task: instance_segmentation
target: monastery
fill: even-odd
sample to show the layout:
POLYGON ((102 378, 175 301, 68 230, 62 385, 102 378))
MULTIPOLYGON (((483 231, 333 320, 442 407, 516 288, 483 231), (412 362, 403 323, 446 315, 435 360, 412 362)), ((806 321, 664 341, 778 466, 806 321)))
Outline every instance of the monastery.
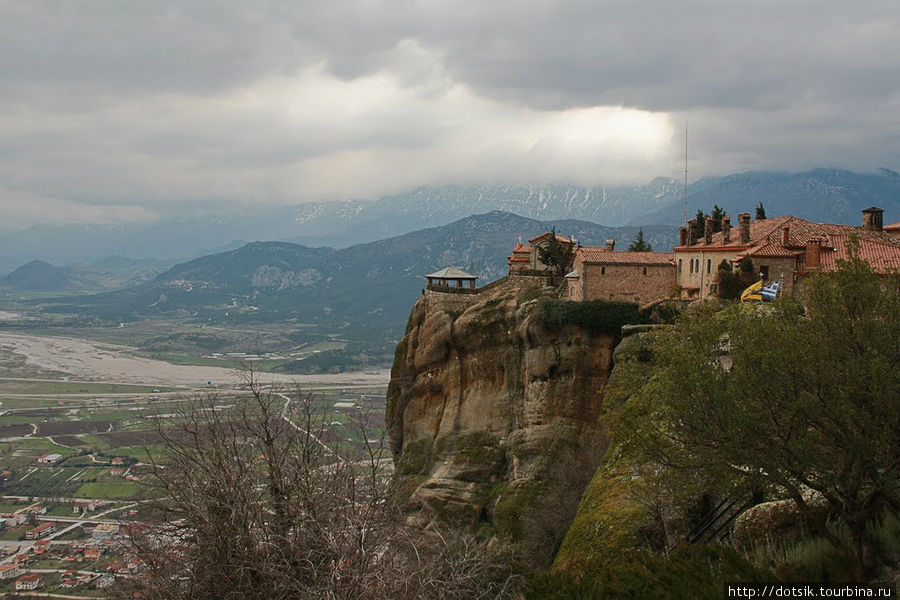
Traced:
MULTIPOLYGON (((612 300, 632 302, 645 305, 668 299, 694 300, 716 295, 718 267, 723 260, 731 264, 733 269, 747 256, 752 260, 754 269, 763 280, 782 279, 785 293, 793 293, 808 275, 836 270, 839 260, 848 258, 853 239, 858 245, 858 255, 879 273, 900 272, 900 221, 884 226, 882 222, 883 211, 875 206, 864 210, 861 226, 818 223, 791 216, 752 220, 749 213, 738 214, 738 227, 733 229, 730 217, 723 217, 720 232, 713 232, 713 219, 707 216, 702 237, 696 219, 681 228, 679 243, 671 252, 635 252, 615 250, 615 240, 607 240, 605 246, 582 246, 575 239, 548 232, 531 239, 526 243, 516 242, 508 259, 508 279, 553 276, 552 269, 540 261, 540 249, 549 245, 554 234, 557 243, 569 246, 573 257, 564 280, 563 297, 573 301, 612 300)), ((503 283, 503 279, 478 289, 475 284, 477 277, 453 266, 428 275, 427 291, 472 294, 503 283)))

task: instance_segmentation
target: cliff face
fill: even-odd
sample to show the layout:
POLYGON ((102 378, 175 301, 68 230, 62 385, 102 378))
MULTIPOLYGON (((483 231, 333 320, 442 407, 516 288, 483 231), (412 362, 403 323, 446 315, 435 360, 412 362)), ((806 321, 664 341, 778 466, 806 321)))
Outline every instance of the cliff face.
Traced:
POLYGON ((539 296, 550 291, 508 283, 476 296, 425 294, 413 307, 406 335, 397 347, 388 395, 387 420, 401 497, 412 520, 423 526, 434 520, 462 525, 517 542, 523 559, 535 565, 548 564, 572 518, 583 489, 595 471, 605 447, 598 423, 601 411, 601 392, 612 367, 612 353, 618 340, 613 335, 591 334, 572 326, 551 332, 542 325, 535 309, 539 296))

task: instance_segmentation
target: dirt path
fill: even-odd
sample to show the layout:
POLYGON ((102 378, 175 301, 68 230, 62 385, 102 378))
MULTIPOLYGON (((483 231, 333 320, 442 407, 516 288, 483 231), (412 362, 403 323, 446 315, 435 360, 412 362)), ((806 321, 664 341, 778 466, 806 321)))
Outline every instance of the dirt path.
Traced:
MULTIPOLYGON (((0 332, 0 348, 26 356, 26 364, 37 368, 65 372, 78 379, 155 385, 166 384, 200 387, 206 386, 208 381, 214 386, 239 384, 243 382, 243 374, 235 370, 221 367, 180 365, 134 356, 135 348, 71 338, 27 335, 0 332)), ((321 375, 308 375, 260 374, 260 382, 311 384, 386 385, 389 379, 389 371, 384 369, 361 372, 321 375)))

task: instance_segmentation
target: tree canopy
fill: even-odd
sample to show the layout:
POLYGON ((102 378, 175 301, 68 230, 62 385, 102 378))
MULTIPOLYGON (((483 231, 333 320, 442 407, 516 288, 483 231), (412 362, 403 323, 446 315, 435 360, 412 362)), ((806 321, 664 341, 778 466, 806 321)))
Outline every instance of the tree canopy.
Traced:
POLYGON ((755 218, 758 220, 764 220, 767 218, 764 206, 761 201, 756 207, 756 211, 755 218))
POLYGON ((811 279, 806 307, 788 299, 768 305, 732 305, 719 313, 710 308, 657 335, 652 349, 658 363, 651 378, 623 405, 617 430, 624 436, 623 446, 667 466, 718 473, 720 477, 751 479, 793 501, 819 534, 845 553, 857 577, 871 576, 871 548, 865 531, 887 511, 900 512, 900 446, 896 440, 900 425, 900 343, 900 279, 879 277, 866 262, 854 257, 833 273, 811 279), (809 498, 817 497, 849 532, 852 544, 843 543, 809 498))
POLYGON ((642 229, 640 227, 633 241, 629 245, 628 250, 632 252, 652 252, 652 246, 645 241, 642 229))
POLYGON ((574 251, 572 243, 563 243, 557 237, 555 226, 551 231, 551 235, 546 245, 538 246, 538 256, 541 262, 549 267, 555 275, 562 276, 566 274, 571 266, 574 258, 574 251))

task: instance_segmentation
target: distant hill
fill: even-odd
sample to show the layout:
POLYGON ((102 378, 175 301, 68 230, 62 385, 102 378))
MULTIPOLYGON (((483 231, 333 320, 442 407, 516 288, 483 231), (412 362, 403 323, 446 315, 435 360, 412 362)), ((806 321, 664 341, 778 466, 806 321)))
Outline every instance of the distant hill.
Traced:
POLYGON ((44 261, 35 260, 21 266, 0 279, 0 287, 5 287, 20 291, 65 291, 80 288, 79 282, 70 275, 67 270, 55 266, 44 261))
POLYGON ((156 276, 172 264, 154 259, 135 259, 118 256, 111 256, 89 263, 79 263, 63 267, 55 266, 45 261, 37 260, 25 264, 0 278, 0 289, 37 292, 66 292, 70 291, 97 292, 138 284, 156 276))
MULTIPOLYGON (((288 321, 343 335, 354 336, 387 348, 400 337, 412 302, 421 292, 425 274, 452 264, 479 275, 482 285, 506 273, 506 257, 517 240, 532 237, 555 226, 559 232, 574 236, 585 244, 600 244, 612 237, 624 248, 634 237, 637 227, 613 228, 575 220, 542 222, 499 211, 463 218, 451 224, 342 249, 315 248, 284 242, 254 242, 235 250, 202 257, 175 266, 151 280, 123 290, 82 298, 53 310, 88 314, 115 321, 165 315, 187 317, 208 323, 277 322, 288 321)), ((659 226, 644 228, 645 238, 659 248, 671 247, 677 230, 673 227, 659 226)))
MULTIPOLYGON (((612 226, 661 224, 678 225, 682 220, 683 185, 677 179, 657 178, 646 184, 625 186, 534 185, 530 186, 464 185, 426 187, 369 201, 350 200, 258 209, 252 213, 216 206, 193 216, 167 218, 151 224, 40 226, 24 231, 0 235, 0 269, 10 269, 36 258, 56 264, 72 261, 93 261, 110 254, 181 261, 235 246, 234 240, 289 241, 309 246, 345 247, 392 237, 428 227, 444 226, 474 213, 498 210, 541 221, 576 219, 612 226)), ((884 209, 886 222, 900 220, 900 175, 885 169, 872 173, 856 173, 835 169, 818 169, 802 173, 751 172, 703 179, 689 185, 689 214, 718 204, 734 215, 753 208, 762 201, 770 216, 789 214, 812 220, 857 224, 860 209, 874 204, 884 209)))

